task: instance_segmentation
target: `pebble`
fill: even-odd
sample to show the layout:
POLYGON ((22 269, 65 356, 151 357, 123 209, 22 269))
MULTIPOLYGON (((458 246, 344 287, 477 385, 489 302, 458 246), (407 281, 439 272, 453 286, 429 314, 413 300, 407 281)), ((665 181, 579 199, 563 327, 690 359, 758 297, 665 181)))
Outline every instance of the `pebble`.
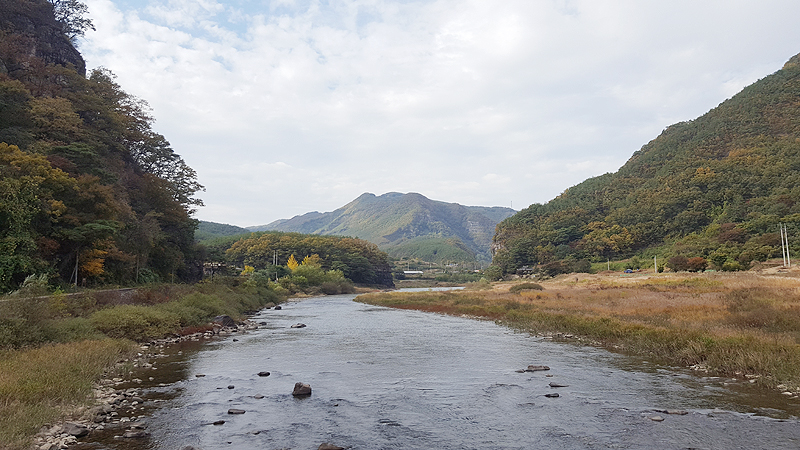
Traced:
POLYGON ((651 420, 657 422, 663 422, 665 419, 663 417, 656 415, 657 416, 652 416, 648 418, 651 420))

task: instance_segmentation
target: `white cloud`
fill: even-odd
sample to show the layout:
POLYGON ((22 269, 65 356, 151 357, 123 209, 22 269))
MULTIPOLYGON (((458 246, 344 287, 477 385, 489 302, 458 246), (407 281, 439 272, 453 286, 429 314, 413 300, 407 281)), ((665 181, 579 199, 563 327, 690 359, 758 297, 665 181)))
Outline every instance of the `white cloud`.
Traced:
POLYGON ((800 30, 793 22, 800 8, 793 0, 643 2, 632 0, 510 0, 503 2, 441 0, 402 2, 379 1, 133 0, 86 0, 97 29, 81 47, 90 67, 104 66, 116 73, 123 88, 152 104, 157 128, 197 172, 207 191, 198 218, 244 225, 263 223, 313 210, 328 211, 343 205, 364 192, 418 192, 435 199, 466 204, 523 206, 546 201, 585 178, 616 170, 632 153, 672 123, 697 117, 750 83, 780 68, 798 49, 800 30))

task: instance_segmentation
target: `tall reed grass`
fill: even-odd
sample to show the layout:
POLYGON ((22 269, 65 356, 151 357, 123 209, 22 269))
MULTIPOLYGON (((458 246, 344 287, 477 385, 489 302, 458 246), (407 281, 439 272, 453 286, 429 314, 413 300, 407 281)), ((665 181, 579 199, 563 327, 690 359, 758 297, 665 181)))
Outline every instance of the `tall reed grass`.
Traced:
POLYGON ((118 360, 131 355, 136 347, 131 341, 105 339, 83 341, 66 344, 46 345, 40 348, 25 350, 0 350, 0 438, 0 449, 22 449, 30 445, 31 438, 42 425, 62 418, 77 406, 84 405, 91 401, 92 383, 96 380, 118 360))

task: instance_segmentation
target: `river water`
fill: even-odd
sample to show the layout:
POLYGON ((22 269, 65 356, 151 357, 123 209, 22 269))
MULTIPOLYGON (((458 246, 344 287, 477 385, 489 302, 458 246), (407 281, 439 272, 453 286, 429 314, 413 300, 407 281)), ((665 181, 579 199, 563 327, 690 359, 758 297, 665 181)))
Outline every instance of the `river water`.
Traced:
POLYGON ((558 342, 510 330, 492 322, 359 304, 349 295, 305 299, 286 303, 281 310, 264 310, 251 319, 266 324, 259 329, 201 344, 186 344, 159 362, 152 385, 141 394, 151 405, 145 421, 150 439, 90 438, 82 448, 177 450, 189 445, 199 449, 315 449, 324 442, 355 449, 661 449, 800 449, 800 405, 797 400, 755 387, 746 381, 697 376, 686 370, 662 366, 649 361, 575 343, 558 342), (313 390, 310 397, 296 398, 290 395, 295 382, 309 383, 313 390), (550 366, 547 372, 518 373, 531 363, 550 366), (227 414, 230 408, 245 410, 244 415, 227 414), (685 415, 667 414, 661 410, 684 410, 685 415), (269 377, 258 377, 260 371, 270 371, 269 377), (306 324, 306 328, 289 328, 296 323, 306 324), (551 382, 567 387, 549 387, 551 382), (558 398, 545 397, 558 392, 558 398))

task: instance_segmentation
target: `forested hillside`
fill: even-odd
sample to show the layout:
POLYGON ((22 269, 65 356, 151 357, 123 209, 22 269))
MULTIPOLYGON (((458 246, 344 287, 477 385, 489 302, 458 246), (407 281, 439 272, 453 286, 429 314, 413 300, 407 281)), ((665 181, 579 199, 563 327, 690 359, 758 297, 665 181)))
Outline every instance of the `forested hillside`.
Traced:
MULTIPOLYGON (((282 267, 292 258, 299 262, 307 257, 314 258, 321 269, 339 271, 345 277, 355 283, 394 286, 387 254, 379 250, 376 245, 364 240, 346 237, 310 235, 278 232, 255 232, 249 237, 239 239, 234 242, 228 242, 224 239, 219 240, 220 244, 228 249, 225 252, 227 260, 239 266, 251 266, 268 274, 281 276, 288 271, 282 267)), ((288 264, 290 270, 292 264, 288 264)))
POLYGON ((250 230, 274 230, 327 235, 353 236, 370 241, 394 257, 407 257, 436 262, 453 261, 473 261, 477 258, 488 260, 490 256, 490 246, 495 227, 498 222, 514 213, 513 209, 500 207, 475 207, 432 200, 415 193, 404 194, 394 192, 376 196, 368 192, 339 209, 327 213, 312 212, 286 220, 280 220, 261 227, 251 227, 250 230))
POLYGON ((108 70, 94 69, 86 75, 83 60, 70 42, 92 24, 82 16, 79 2, 56 2, 57 8, 45 0, 3 0, 0 10, 0 198, 0 293, 15 289, 30 274, 47 274, 54 284, 130 283, 173 279, 191 280, 201 275, 202 261, 197 256, 192 237, 197 223, 191 216, 192 208, 201 203, 194 195, 203 188, 197 183, 195 172, 173 151, 168 141, 154 130, 147 102, 125 93, 108 70), (70 11, 59 10, 57 6, 75 8, 70 11))
MULTIPOLYGON (((665 258, 703 258, 711 267, 726 270, 748 269, 753 262, 780 255, 778 223, 789 223, 789 235, 796 238, 800 219, 800 58, 798 54, 779 71, 753 84, 698 119, 673 125, 634 154, 618 172, 589 179, 568 189, 547 204, 534 204, 500 223, 493 241, 494 254, 493 265, 499 273, 510 273, 523 266, 540 265, 552 273, 586 269, 589 261, 602 261, 639 254, 657 254, 665 258)), ((800 250, 796 243, 791 250, 800 250)))
POLYGON ((250 230, 233 225, 204 221, 198 221, 198 226, 195 235, 195 240, 202 243, 202 241, 219 237, 240 235, 250 233, 250 230))

